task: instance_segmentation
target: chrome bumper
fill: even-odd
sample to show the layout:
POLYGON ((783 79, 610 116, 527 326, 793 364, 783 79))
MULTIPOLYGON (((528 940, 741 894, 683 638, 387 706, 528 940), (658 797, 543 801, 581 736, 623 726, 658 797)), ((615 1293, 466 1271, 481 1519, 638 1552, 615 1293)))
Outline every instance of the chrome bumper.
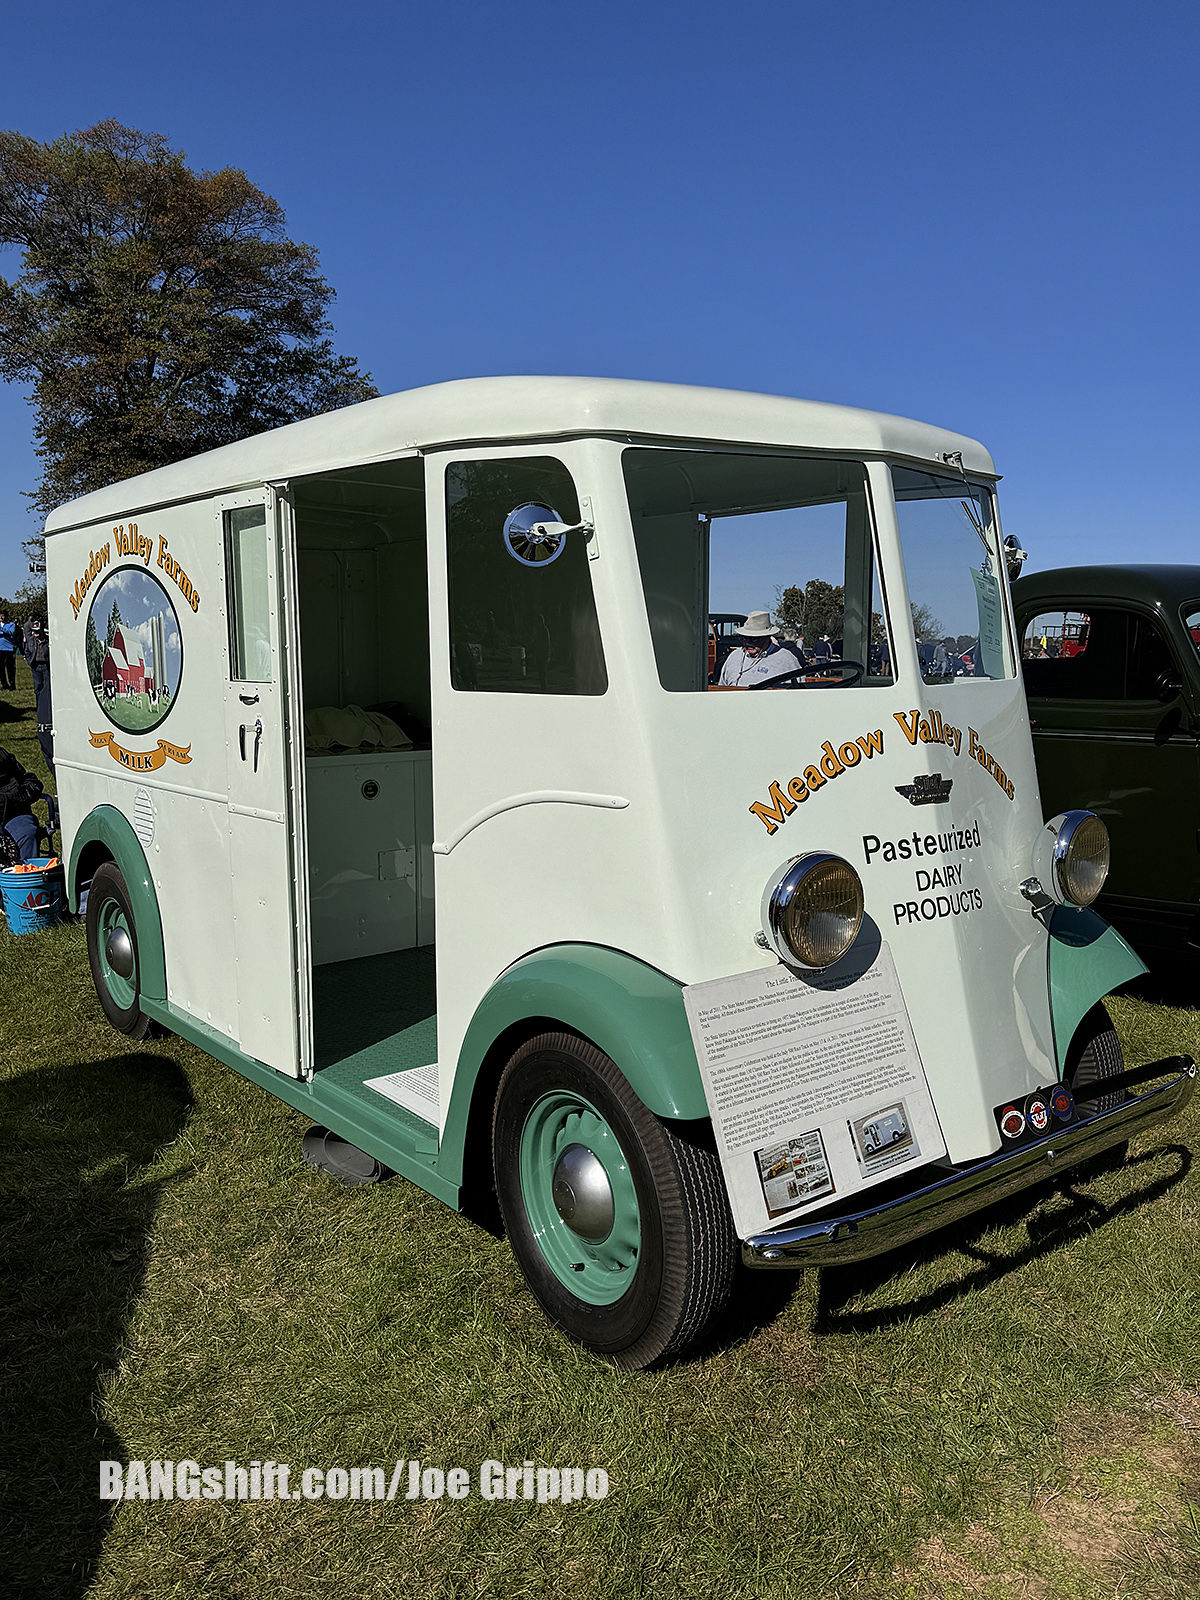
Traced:
POLYGON ((742 1243, 743 1258, 748 1267, 788 1269, 851 1264, 891 1250, 955 1222, 1055 1173, 1069 1168, 1181 1111, 1191 1100, 1198 1068, 1189 1056, 1175 1056, 1092 1086, 1095 1093, 1105 1093, 1172 1073, 1169 1081, 1108 1111, 1098 1113, 1010 1153, 999 1153, 967 1168, 956 1170, 923 1188, 872 1207, 838 1216, 828 1216, 753 1236, 742 1243))

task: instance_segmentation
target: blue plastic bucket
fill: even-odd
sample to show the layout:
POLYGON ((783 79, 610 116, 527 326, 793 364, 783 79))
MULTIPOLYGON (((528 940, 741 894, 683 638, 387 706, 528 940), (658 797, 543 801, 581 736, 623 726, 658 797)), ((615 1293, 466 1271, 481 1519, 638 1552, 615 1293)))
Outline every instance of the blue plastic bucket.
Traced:
POLYGON ((60 920, 63 912, 63 887, 61 867, 56 862, 52 867, 48 858, 25 863, 27 867, 37 870, 16 871, 9 869, 0 870, 0 894, 8 927, 15 936, 48 928, 60 920))

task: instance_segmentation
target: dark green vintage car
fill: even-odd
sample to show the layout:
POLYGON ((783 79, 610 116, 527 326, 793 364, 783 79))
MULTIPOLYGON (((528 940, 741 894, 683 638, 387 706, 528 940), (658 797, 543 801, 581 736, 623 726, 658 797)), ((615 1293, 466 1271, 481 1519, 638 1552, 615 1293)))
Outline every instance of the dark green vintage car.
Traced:
POLYGON ((1071 808, 1091 809, 1106 822, 1112 840, 1112 868, 1098 907, 1148 962, 1170 957, 1200 964, 1200 566, 1068 567, 1029 575, 1012 585, 1042 802, 1046 817, 1071 808))

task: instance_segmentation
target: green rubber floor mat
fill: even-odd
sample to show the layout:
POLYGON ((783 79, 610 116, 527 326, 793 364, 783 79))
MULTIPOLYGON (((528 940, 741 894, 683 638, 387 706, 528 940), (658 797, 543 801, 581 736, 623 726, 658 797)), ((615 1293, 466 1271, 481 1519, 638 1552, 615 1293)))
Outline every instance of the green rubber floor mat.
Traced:
POLYGON ((357 1081, 436 1062, 436 994, 434 949, 431 945, 315 967, 313 976, 314 1057, 316 1070, 348 1085, 357 1081))

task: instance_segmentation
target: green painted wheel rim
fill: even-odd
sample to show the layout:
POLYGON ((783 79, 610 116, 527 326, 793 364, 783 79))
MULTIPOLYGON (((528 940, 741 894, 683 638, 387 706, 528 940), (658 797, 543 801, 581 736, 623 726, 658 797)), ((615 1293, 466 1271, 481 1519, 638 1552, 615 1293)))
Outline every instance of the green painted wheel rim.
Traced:
POLYGON ((137 1001, 137 965, 135 936, 132 926, 119 902, 110 898, 101 907, 97 921, 97 941, 99 960, 106 989, 114 1003, 122 1012, 131 1009, 137 1001), (124 930, 134 950, 134 969, 132 978, 123 977, 109 963, 107 952, 109 936, 117 929, 124 930))
POLYGON ((641 1245, 640 1213, 632 1175, 616 1135, 601 1114, 582 1095, 557 1090, 542 1097, 531 1110, 522 1129, 519 1156, 519 1175, 523 1202, 533 1235, 544 1258, 556 1277, 578 1299, 592 1305, 610 1305, 622 1297, 633 1284, 641 1245), (612 1191, 614 1220, 608 1235, 600 1241, 588 1240, 573 1231, 559 1214, 553 1198, 553 1176, 560 1157, 570 1146, 581 1144, 591 1151, 602 1165, 612 1191))

